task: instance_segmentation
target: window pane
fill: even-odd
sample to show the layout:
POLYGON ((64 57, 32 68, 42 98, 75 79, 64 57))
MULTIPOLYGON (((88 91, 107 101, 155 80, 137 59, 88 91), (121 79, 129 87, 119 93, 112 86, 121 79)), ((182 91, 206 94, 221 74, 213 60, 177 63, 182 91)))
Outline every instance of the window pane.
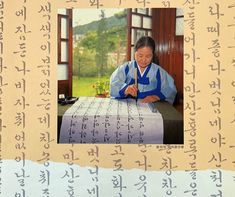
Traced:
POLYGON ((61 61, 64 62, 68 62, 68 43, 66 41, 62 41, 61 44, 61 61))
POLYGON ((176 16, 183 16, 184 14, 183 13, 183 9, 181 8, 177 8, 176 11, 176 16))
POLYGON ((151 18, 147 17, 143 17, 143 28, 146 28, 151 29, 152 22, 151 18))
POLYGON ((184 35, 184 24, 183 24, 184 22, 184 18, 182 17, 180 18, 176 18, 176 28, 175 32, 176 30, 176 35, 184 35))
POLYGON ((134 58, 134 56, 135 50, 134 52, 134 47, 131 47, 131 60, 135 59, 134 58))
POLYGON ((68 38, 68 20, 65 18, 61 18, 61 38, 68 38))
POLYGON ((132 30, 131 37, 131 44, 134 45, 135 43, 135 39, 136 29, 132 29, 131 32, 132 30))
POLYGON ((63 8, 62 9, 58 9, 58 14, 66 15, 67 13, 67 9, 63 8))
POLYGON ((151 37, 152 37, 152 31, 148 31, 147 35, 151 37))
POLYGON ((152 10, 153 9, 149 8, 149 14, 147 15, 152 16, 152 10))
POLYGON ((131 41, 134 46, 135 44, 140 37, 146 35, 145 31, 146 32, 145 30, 137 29, 132 29, 132 41, 131 41))
POLYGON ((58 80, 67 80, 68 78, 68 65, 66 64, 59 64, 57 68, 58 68, 57 71, 57 76, 58 80))
POLYGON ((132 12, 135 13, 137 12, 137 9, 136 8, 132 8, 132 12))
POLYGON ((147 9, 142 8, 138 8, 137 11, 138 13, 143 14, 147 14, 147 9))
POLYGON ((137 27, 141 27, 141 17, 133 14, 132 17, 132 26, 137 27))

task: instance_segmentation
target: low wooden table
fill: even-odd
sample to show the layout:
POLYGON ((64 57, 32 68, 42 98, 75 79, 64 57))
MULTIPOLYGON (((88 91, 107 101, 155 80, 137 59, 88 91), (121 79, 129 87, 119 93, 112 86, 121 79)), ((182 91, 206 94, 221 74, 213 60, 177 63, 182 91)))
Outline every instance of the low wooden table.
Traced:
MULTIPOLYGON (((182 114, 177 111, 172 105, 167 102, 156 102, 154 104, 160 113, 162 114, 164 127, 164 132, 163 143, 166 144, 183 144, 184 139, 183 134, 183 118, 182 114)), ((72 106, 71 104, 67 105, 62 105, 58 104, 58 129, 57 142, 59 142, 60 129, 63 115, 68 108, 72 106)))

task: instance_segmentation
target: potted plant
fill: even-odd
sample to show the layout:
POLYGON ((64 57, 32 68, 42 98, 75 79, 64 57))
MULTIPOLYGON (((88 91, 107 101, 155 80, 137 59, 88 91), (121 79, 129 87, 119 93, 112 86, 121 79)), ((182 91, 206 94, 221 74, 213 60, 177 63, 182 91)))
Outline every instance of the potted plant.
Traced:
POLYGON ((96 92, 96 97, 98 97, 105 98, 109 96, 109 81, 99 81, 95 82, 92 86, 95 90, 96 92))

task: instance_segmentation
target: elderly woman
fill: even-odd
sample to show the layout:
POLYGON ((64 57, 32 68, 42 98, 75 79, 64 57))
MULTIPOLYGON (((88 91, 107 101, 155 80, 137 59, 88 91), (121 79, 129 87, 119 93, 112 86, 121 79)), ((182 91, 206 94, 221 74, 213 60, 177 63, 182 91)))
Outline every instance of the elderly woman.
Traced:
POLYGON ((110 93, 111 97, 120 98, 136 97, 147 103, 162 100, 168 101, 169 103, 173 104, 177 90, 176 89, 173 78, 162 68, 156 64, 155 47, 155 42, 151 37, 145 36, 140 38, 137 42, 135 46, 135 60, 126 63, 118 67, 112 74, 110 80, 110 93), (137 75, 135 74, 137 68, 137 75), (137 80, 138 83, 136 83, 136 78, 137 80))

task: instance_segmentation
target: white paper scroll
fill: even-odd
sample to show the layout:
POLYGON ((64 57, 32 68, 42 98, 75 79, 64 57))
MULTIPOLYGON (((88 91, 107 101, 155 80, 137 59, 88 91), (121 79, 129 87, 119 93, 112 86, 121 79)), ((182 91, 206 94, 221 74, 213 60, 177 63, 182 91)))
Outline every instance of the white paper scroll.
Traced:
POLYGON ((120 100, 109 98, 80 97, 79 100, 70 107, 63 116, 60 134, 60 143, 111 143, 120 144, 118 143, 127 144, 137 143, 154 144, 163 144, 163 120, 161 114, 158 112, 153 112, 152 107, 145 103, 137 102, 133 99, 122 99, 120 100))

